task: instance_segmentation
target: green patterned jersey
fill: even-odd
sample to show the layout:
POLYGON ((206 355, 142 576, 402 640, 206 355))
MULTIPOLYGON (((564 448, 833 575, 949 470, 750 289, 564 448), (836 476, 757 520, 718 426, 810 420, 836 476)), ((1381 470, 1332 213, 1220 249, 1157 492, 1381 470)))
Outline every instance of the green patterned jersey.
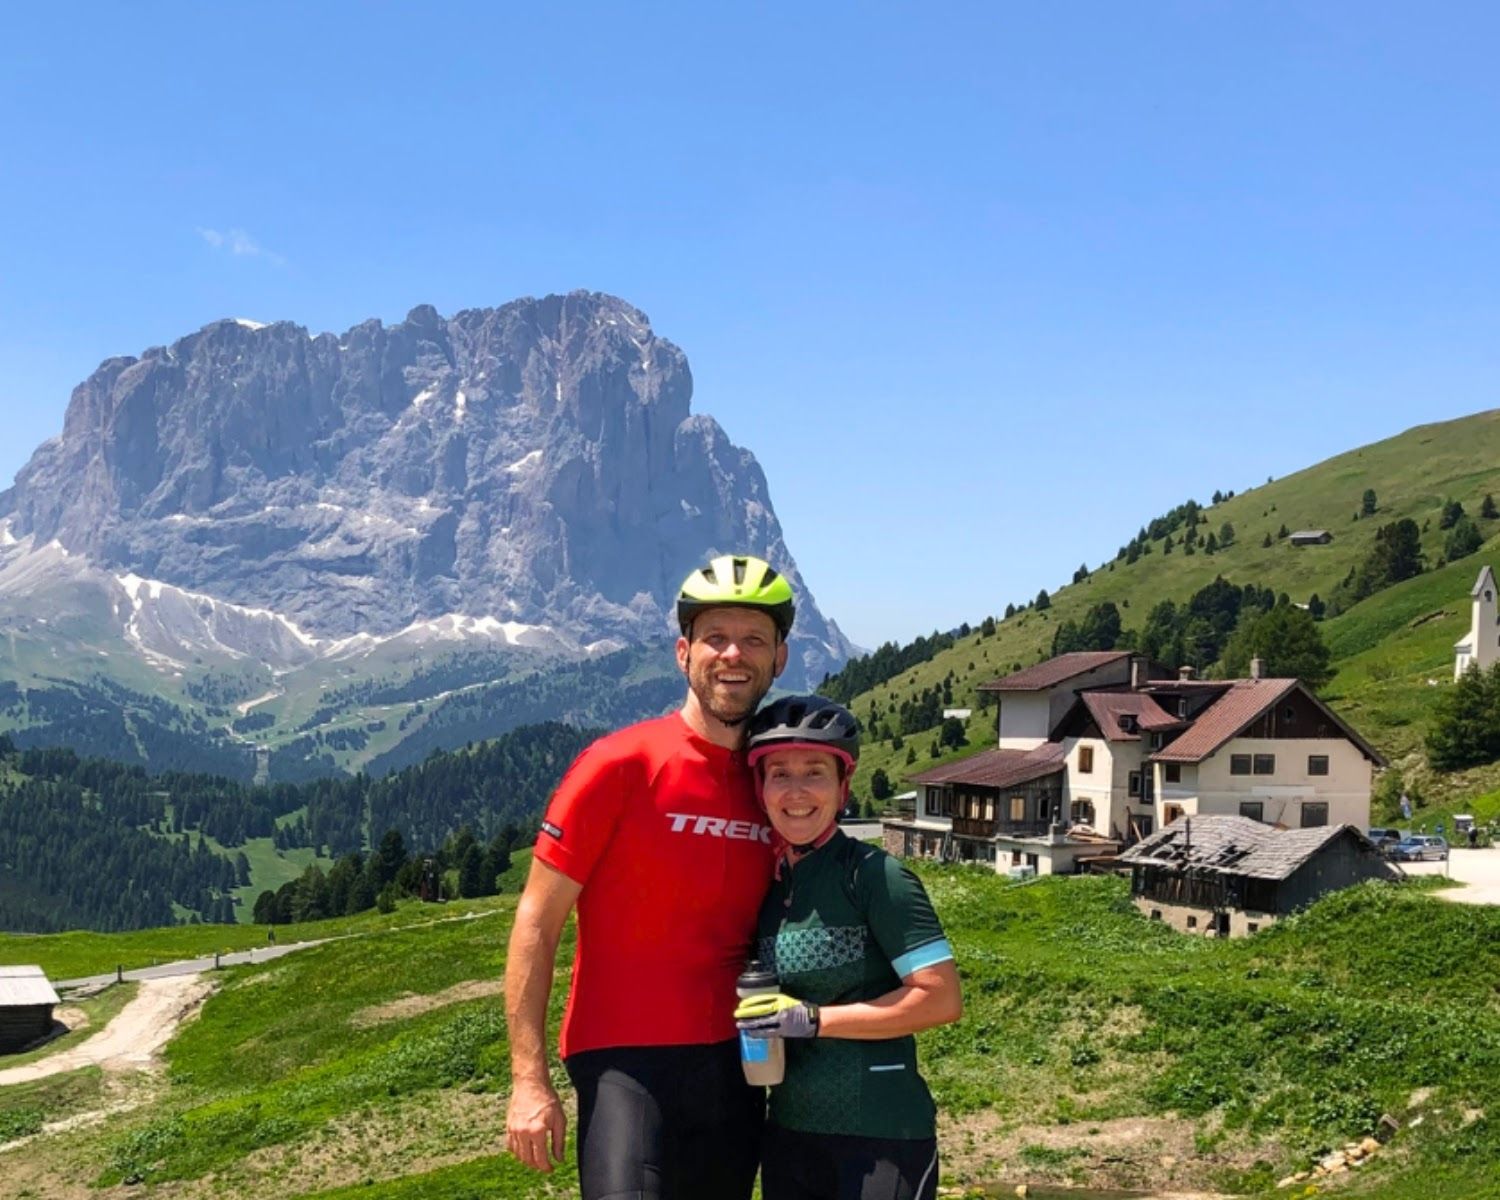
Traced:
MULTIPOLYGON (((762 907, 759 920, 759 949, 762 961, 775 967, 783 993, 824 1006, 872 1000, 894 990, 913 971, 952 959, 952 952, 924 889, 913 874, 881 849, 852 840, 841 832, 793 866, 783 865, 762 907)), ((786 1079, 771 1090, 770 1116, 780 1127, 805 1132, 888 1138, 925 1138, 935 1136, 935 1112, 930 1093, 917 1071, 915 1040, 911 1035, 876 1041, 829 1038, 786 1041, 786 1079)))

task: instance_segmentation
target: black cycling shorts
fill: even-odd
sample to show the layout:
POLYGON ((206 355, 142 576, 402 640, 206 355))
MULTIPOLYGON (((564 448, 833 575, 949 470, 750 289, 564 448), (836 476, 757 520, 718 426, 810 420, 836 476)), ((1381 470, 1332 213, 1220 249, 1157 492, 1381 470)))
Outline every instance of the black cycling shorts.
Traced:
POLYGON ((936 1139, 893 1139, 805 1133, 767 1126, 762 1157, 762 1191, 764 1200, 935 1200, 938 1176, 938 1156, 936 1139))
POLYGON ((758 1164, 765 1105, 765 1091, 745 1084, 736 1040, 710 1045, 610 1048, 576 1053, 564 1061, 579 1098, 578 1159, 583 1200, 749 1200, 758 1164))

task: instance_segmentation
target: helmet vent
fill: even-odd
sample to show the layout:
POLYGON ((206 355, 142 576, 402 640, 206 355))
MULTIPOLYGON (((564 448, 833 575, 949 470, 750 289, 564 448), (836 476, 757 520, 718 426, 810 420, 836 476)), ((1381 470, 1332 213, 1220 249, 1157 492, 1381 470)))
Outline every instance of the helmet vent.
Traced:
POLYGON ((733 559, 733 571, 734 583, 737 587, 744 585, 748 563, 745 558, 737 557, 733 559))

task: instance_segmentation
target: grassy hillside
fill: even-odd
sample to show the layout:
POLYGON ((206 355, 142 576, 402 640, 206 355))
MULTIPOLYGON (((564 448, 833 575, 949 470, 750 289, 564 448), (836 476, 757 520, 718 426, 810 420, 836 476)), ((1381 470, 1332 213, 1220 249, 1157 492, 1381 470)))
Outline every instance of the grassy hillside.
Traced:
MULTIPOLYGON (((1345 892, 1253 940, 1225 943, 1180 937, 1136 914, 1119 879, 1046 879, 1021 886, 962 868, 920 868, 958 950, 968 1006, 961 1024, 923 1037, 923 1059, 943 1116, 946 1186, 1050 1181, 1258 1195, 1322 1151, 1368 1132, 1383 1111, 1403 1122, 1398 1138, 1342 1190, 1349 1195, 1454 1200, 1500 1195, 1491 1167, 1500 1157, 1500 999, 1500 911, 1445 903, 1419 888, 1371 885, 1345 892)), ((512 898, 499 899, 493 920, 448 922, 331 943, 272 963, 221 972, 216 993, 170 1047, 165 1079, 122 1078, 116 1089, 153 1089, 150 1107, 126 1110, 0 1156, 0 1168, 17 1196, 73 1197, 130 1181, 139 1195, 268 1197, 541 1197, 573 1194, 572 1164, 550 1179, 528 1174, 497 1153, 507 1088, 505 1039, 497 991, 512 898)), ((85 1071, 21 1089, 0 1088, 0 1128, 31 1126, 105 1106, 97 1077, 85 1071)), ((553 1007, 556 1018, 567 972, 559 973, 553 1007)))
MULTIPOLYGON (((950 649, 855 698, 853 708, 864 719, 872 701, 885 712, 950 676, 954 705, 978 707, 977 685, 1047 657, 1055 631, 1063 621, 1079 621, 1091 606, 1109 599, 1119 607, 1125 629, 1140 628, 1152 605, 1165 598, 1181 603, 1217 576, 1286 593, 1300 604, 1315 593, 1326 600, 1346 574, 1369 553, 1379 526, 1408 516, 1424 527, 1423 547, 1430 568, 1441 557, 1446 533, 1437 527, 1445 499, 1459 500, 1487 540, 1480 552, 1376 594, 1321 625, 1339 672, 1325 693, 1384 752, 1412 768, 1434 701, 1452 677, 1452 646, 1469 628, 1469 591, 1483 562, 1500 562, 1500 522, 1477 517, 1485 494, 1500 494, 1500 409, 1443 424, 1423 426, 1246 491, 1204 510, 1209 522, 1199 527, 1200 539, 1230 523, 1235 533, 1233 545, 1214 554, 1163 553, 1161 540, 1136 562, 1096 565, 1086 580, 1065 586, 1037 578, 1029 586, 1049 589, 1051 608, 1026 610, 998 623, 994 636, 984 638, 977 629, 950 649), (1331 545, 1297 548, 1275 537, 1283 524, 1290 530, 1325 527, 1335 535, 1331 545), (1376 516, 1354 519, 1365 488, 1375 489, 1378 505, 1376 516)), ((902 776, 930 766, 931 732, 905 739, 917 747, 917 762, 911 766, 888 742, 872 747, 860 774, 884 766, 899 789, 902 776)), ((983 721, 977 711, 969 731, 976 747, 994 741, 992 713, 983 721)), ((1019 605, 1036 598, 1035 592, 996 599, 996 618, 1009 600, 1019 605)), ((1136 530, 1122 526, 1119 541, 1129 542, 1136 530)), ((1158 514, 1141 512, 1134 521, 1142 526, 1158 514)))

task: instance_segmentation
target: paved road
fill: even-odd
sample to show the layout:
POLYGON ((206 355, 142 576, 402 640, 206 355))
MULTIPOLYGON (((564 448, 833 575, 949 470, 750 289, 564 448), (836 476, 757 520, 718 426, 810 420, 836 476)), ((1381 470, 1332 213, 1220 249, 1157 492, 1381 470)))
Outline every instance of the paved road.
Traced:
POLYGON ((1446 899, 1465 903, 1500 904, 1500 847, 1473 849, 1453 847, 1448 862, 1429 862, 1401 864, 1404 871, 1411 875, 1446 875, 1466 885, 1460 888, 1442 889, 1434 894, 1446 899))
MULTIPOLYGON (((256 948, 251 950, 204 957, 187 960, 180 960, 151 967, 123 971, 123 980, 128 981, 152 980, 199 973, 216 967, 265 962, 302 949, 321 944, 334 939, 317 939, 300 942, 256 948)), ((110 983, 116 981, 116 973, 110 972, 105 974, 53 982, 56 988, 69 989, 110 983)))
MULTIPOLYGON (((170 962, 150 967, 123 971, 124 981, 138 981, 192 974, 225 966, 267 962, 295 951, 337 940, 379 936, 386 933, 405 931, 433 924, 482 919, 493 916, 504 910, 496 909, 485 912, 470 911, 411 924, 286 944, 268 945, 248 950, 170 962)), ((114 971, 103 974, 73 979, 54 981, 54 987, 68 989, 107 984, 117 980, 114 971)))

